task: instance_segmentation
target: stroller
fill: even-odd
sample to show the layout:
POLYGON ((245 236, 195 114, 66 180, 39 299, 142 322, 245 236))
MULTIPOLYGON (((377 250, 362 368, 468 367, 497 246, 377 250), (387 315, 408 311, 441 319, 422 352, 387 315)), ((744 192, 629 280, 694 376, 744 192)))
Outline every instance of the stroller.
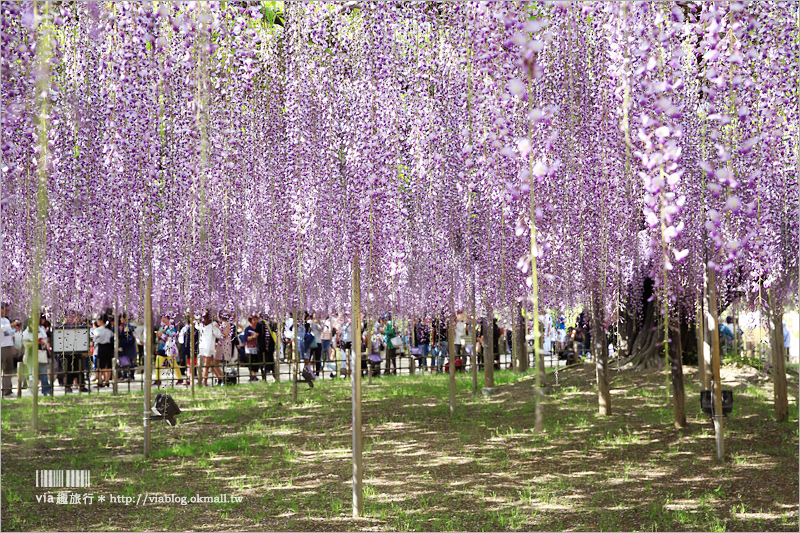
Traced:
MULTIPOLYGON (((465 365, 461 357, 455 357, 455 372, 465 372, 465 365)), ((444 372, 449 373, 450 358, 444 365, 444 372)))

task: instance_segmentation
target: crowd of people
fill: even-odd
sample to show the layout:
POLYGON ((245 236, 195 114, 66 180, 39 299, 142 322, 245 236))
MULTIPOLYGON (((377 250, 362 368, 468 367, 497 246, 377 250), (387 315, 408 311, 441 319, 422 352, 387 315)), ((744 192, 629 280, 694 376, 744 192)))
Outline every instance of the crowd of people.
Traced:
MULTIPOLYGON (((297 352, 301 378, 311 385, 320 376, 330 372, 330 378, 351 376, 353 367, 354 327, 348 314, 304 312, 297 325, 292 314, 273 318, 253 314, 241 320, 222 312, 215 316, 207 310, 189 322, 164 313, 153 329, 154 375, 140 378, 153 380, 152 385, 161 386, 165 372, 171 384, 189 386, 193 378, 199 386, 219 385, 232 382, 278 379, 280 364, 294 361, 297 352), (231 376, 234 367, 245 368, 245 374, 231 376)), ((92 381, 97 389, 111 386, 115 367, 118 382, 131 382, 144 373, 144 328, 130 321, 124 312, 115 319, 110 310, 87 320, 70 314, 57 328, 88 328, 90 340, 85 351, 56 350, 53 341, 54 329, 46 313, 40 314, 38 327, 31 327, 31 320, 9 320, 10 305, 2 304, 2 353, 3 395, 11 395, 11 376, 21 375, 21 387, 28 387, 33 364, 37 365, 42 394, 50 394, 51 378, 69 393, 75 388, 86 393, 92 381), (35 363, 30 355, 24 359, 23 353, 36 354, 35 363)), ((416 318, 398 323, 386 313, 374 320, 361 316, 361 375, 397 374, 399 353, 409 355, 412 367, 424 372, 448 372, 450 363, 448 321, 443 313, 439 317, 416 318)), ((588 354, 591 347, 591 329, 588 314, 581 311, 572 327, 567 327, 564 314, 543 313, 539 318, 543 353, 557 355, 569 363, 588 354)), ((476 333, 476 359, 479 370, 483 368, 489 321, 480 319, 475 333, 469 316, 459 310, 453 327, 454 345, 453 360, 456 370, 466 369, 472 352, 472 338, 476 333)), ((500 369, 501 354, 510 353, 514 340, 512 329, 500 327, 496 318, 491 322, 493 366, 500 369)), ((725 343, 734 338, 735 325, 728 321, 720 326, 720 336, 725 343)), ((529 352, 533 337, 528 329, 526 337, 529 352)), ((609 340, 617 337, 610 331, 609 340)))
MULTIPOLYGON (((154 375, 148 377, 154 386, 161 386, 165 372, 171 384, 189 386, 193 378, 199 386, 226 384, 231 367, 245 368, 246 375, 235 376, 235 382, 247 379, 252 382, 276 377, 280 362, 291 362, 298 353, 302 378, 311 384, 321 375, 349 377, 353 368, 353 325, 348 314, 304 312, 297 325, 292 314, 274 318, 254 314, 240 320, 223 312, 215 316, 207 311, 188 322, 177 316, 162 315, 153 329, 154 375)), ((144 372, 144 328, 131 322, 125 312, 116 317, 108 310, 87 320, 71 314, 56 328, 89 328, 87 350, 72 352, 53 348, 53 328, 46 314, 41 314, 38 332, 39 375, 45 395, 50 389, 48 374, 69 393, 75 388, 86 393, 92 382, 97 389, 111 386, 115 367, 118 382, 131 382, 144 372)), ((418 318, 398 324, 386 313, 373 321, 361 316, 361 375, 397 374, 399 353, 409 354, 415 367, 424 372, 448 372, 450 359, 446 316, 418 318)), ((22 386, 27 387, 30 373, 22 354, 35 335, 18 320, 8 321, 9 305, 3 305, 3 353, 3 394, 11 394, 11 376, 17 373, 15 367, 22 364, 22 386)), ((579 324, 567 331, 563 317, 541 316, 544 351, 563 349, 569 339, 588 346, 588 333, 579 324)), ((472 323, 465 313, 458 311, 454 327, 454 363, 457 371, 466 368, 472 348, 472 323)), ((511 328, 501 328, 496 318, 491 321, 493 365, 500 369, 500 354, 510 352, 513 339, 511 328)), ((483 369, 486 319, 478 323, 476 343, 477 365, 483 369)))

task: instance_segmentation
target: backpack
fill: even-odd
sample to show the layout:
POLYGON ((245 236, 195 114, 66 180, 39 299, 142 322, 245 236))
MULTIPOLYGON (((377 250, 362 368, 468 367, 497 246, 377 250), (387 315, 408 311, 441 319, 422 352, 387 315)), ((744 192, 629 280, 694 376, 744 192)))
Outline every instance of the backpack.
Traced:
POLYGON ((314 341, 314 334, 309 331, 304 334, 303 340, 306 347, 311 347, 314 341))

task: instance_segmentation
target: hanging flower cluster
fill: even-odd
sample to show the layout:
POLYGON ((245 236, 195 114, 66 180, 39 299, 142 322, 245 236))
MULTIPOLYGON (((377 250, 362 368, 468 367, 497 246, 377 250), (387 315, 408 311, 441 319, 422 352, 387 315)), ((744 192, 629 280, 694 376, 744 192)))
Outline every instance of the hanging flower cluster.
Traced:
POLYGON ((163 312, 191 312, 208 307, 235 312, 347 311, 351 297, 351 268, 360 262, 364 312, 437 315, 461 308, 506 313, 535 301, 539 309, 602 305, 607 321, 616 314, 615 305, 652 278, 668 308, 690 316, 702 288, 703 265, 718 269, 721 284, 754 294, 765 285, 787 298, 796 293, 798 272, 798 41, 795 6, 788 2, 644 3, 601 2, 515 3, 287 3, 279 17, 272 2, 44 3, 3 1, 2 10, 2 296, 24 306, 37 298, 63 313, 88 311, 113 305, 140 313, 146 280, 152 276, 154 305, 163 312))

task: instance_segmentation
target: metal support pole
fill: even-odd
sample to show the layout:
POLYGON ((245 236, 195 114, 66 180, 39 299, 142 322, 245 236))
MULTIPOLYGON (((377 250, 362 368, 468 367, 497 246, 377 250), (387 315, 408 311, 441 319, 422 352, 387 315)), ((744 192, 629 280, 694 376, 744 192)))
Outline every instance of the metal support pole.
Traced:
POLYGON ((146 281, 145 298, 145 316, 144 355, 145 359, 144 364, 144 405, 143 411, 144 439, 143 454, 145 458, 149 457, 151 445, 151 428, 149 423, 150 419, 151 401, 152 356, 153 323, 152 310, 152 273, 149 273, 146 281))
POLYGON ((352 452, 353 468, 353 517, 360 517, 363 513, 363 462, 362 453, 363 449, 362 428, 361 391, 361 307, 360 266, 359 257, 357 252, 353 260, 352 289, 353 300, 352 307, 353 339, 352 337, 354 354, 353 358, 352 391, 352 442, 353 448, 352 452))
POLYGON ((114 312, 114 354, 112 358, 112 392, 115 396, 118 392, 117 361, 119 354, 119 326, 118 319, 119 315, 118 311, 118 307, 115 303, 114 312))
POLYGON ((299 312, 296 310, 294 314, 294 320, 293 318, 294 328, 293 343, 294 345, 292 366, 291 366, 293 374, 292 395, 292 401, 295 405, 297 402, 298 386, 298 370, 300 354, 300 344, 302 337, 298 338, 298 334, 300 330, 299 322, 298 320, 299 312))
MULTIPOLYGON (((453 417, 455 410, 455 365, 455 342, 454 338, 455 332, 455 323, 456 317, 454 308, 451 312, 448 323, 448 348, 449 370, 449 396, 450 416, 453 417)), ((451 307, 452 305, 452 298, 451 300, 451 307)))
POLYGON ((188 332, 190 335, 189 343, 190 347, 189 359, 190 379, 190 388, 193 399, 195 395, 195 384, 196 380, 195 375, 195 338, 194 317, 190 316, 189 328, 188 332))
POLYGON ((718 328, 717 322, 718 318, 717 305, 716 282, 716 271, 712 268, 708 268, 709 311, 708 317, 709 323, 709 329, 716 333, 711 335, 712 353, 712 383, 714 399, 713 420, 715 429, 715 433, 717 452, 717 459, 721 461, 724 457, 724 435, 722 407, 722 397, 720 371, 720 352, 718 328))

